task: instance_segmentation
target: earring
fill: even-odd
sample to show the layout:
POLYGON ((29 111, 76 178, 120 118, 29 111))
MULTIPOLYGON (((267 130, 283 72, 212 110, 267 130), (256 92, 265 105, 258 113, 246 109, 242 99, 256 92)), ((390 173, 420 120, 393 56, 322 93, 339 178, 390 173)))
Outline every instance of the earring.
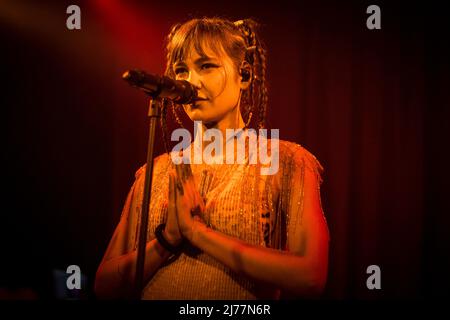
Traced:
POLYGON ((249 71, 245 69, 241 69, 241 71, 242 81, 246 82, 249 81, 250 77, 250 73, 249 71))
POLYGON ((253 113, 251 112, 250 111, 248 119, 243 129, 247 129, 249 125, 252 118, 253 113))

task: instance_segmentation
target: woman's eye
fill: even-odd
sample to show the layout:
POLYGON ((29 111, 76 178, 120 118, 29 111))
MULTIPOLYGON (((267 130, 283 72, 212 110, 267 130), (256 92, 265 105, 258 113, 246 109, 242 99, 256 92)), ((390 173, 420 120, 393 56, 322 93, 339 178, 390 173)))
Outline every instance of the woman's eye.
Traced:
POLYGON ((182 74, 187 72, 188 71, 184 68, 176 68, 175 70, 175 74, 177 75, 182 74))
POLYGON ((206 63, 201 66, 202 70, 213 68, 216 68, 217 66, 217 65, 210 63, 206 63))

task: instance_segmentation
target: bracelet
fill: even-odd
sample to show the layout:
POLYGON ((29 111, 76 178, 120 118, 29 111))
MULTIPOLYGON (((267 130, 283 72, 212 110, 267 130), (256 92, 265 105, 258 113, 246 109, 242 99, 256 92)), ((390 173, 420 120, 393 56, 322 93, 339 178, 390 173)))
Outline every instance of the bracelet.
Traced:
POLYGON ((162 234, 165 228, 166 224, 162 223, 163 224, 158 225, 156 229, 155 230, 155 235, 157 240, 161 245, 165 249, 173 254, 176 254, 180 252, 184 245, 183 241, 177 246, 172 245, 164 238, 163 234, 162 234))

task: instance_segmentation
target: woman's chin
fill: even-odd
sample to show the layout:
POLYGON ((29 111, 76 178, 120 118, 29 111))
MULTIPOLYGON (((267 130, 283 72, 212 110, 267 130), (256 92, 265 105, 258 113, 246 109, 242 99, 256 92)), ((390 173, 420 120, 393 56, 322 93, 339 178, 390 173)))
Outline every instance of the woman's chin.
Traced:
POLYGON ((200 108, 196 108, 192 109, 192 107, 187 113, 187 114, 192 121, 196 121, 209 122, 213 121, 211 118, 206 115, 205 114, 200 108))

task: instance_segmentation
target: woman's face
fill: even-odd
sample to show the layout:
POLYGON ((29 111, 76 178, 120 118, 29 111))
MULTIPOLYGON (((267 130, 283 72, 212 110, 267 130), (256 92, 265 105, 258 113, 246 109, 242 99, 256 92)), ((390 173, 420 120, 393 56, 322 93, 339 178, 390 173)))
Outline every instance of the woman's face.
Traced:
POLYGON ((225 52, 218 56, 213 50, 204 47, 204 51, 207 57, 199 55, 193 46, 188 52, 187 56, 184 60, 174 64, 173 69, 177 80, 186 80, 195 86, 198 90, 198 100, 194 104, 184 105, 185 111, 192 121, 202 121, 206 124, 212 124, 217 123, 226 119, 235 119, 239 108, 240 91, 243 86, 232 61, 225 52))

